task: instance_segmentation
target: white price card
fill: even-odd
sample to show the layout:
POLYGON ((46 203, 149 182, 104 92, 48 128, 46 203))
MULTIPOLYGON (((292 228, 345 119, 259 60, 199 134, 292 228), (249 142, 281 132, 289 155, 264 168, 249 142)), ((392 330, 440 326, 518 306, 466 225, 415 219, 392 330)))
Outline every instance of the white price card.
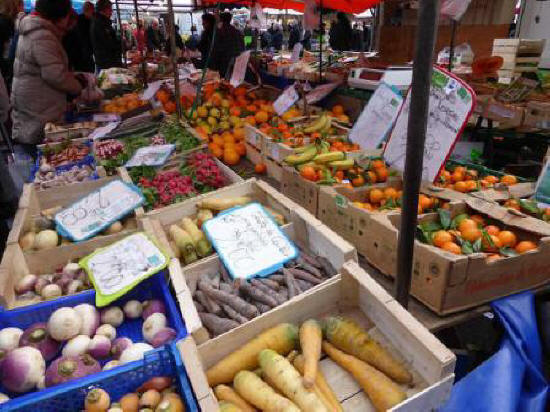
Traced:
POLYGON ((88 137, 89 138, 95 140, 100 139, 104 137, 117 128, 120 122, 118 121, 112 121, 104 126, 96 128, 88 137))
POLYGON ((116 114, 110 113, 98 113, 93 115, 92 120, 94 122, 102 123, 105 122, 116 122, 121 120, 120 116, 116 114))
POLYGON ((246 279, 257 277, 268 276, 280 268, 288 261, 297 257, 298 252, 295 246, 286 236, 272 218, 259 203, 252 203, 247 206, 231 209, 204 223, 202 228, 233 278, 246 279))
POLYGON ((125 165, 125 167, 150 166, 159 166, 164 164, 167 160, 175 148, 175 144, 167 144, 163 145, 156 145, 148 146, 140 148, 136 151, 132 157, 125 165))
POLYGON ((244 82, 244 80, 246 73, 247 67, 251 52, 250 50, 249 50, 242 53, 236 58, 231 77, 230 83, 233 87, 237 87, 244 82))
POLYGON ((378 87, 363 110, 350 132, 349 139, 353 142, 357 144, 363 149, 376 149, 383 141, 391 129, 402 105, 403 99, 398 89, 383 82, 378 87))
POLYGON ((285 89, 273 103, 273 107, 276 113, 280 116, 292 107, 292 105, 298 101, 299 96, 293 84, 285 89))
POLYGON ((79 261, 79 265, 84 268, 93 284, 96 291, 96 305, 101 307, 110 303, 129 291, 139 283, 167 266, 169 259, 145 233, 138 232, 103 248, 97 250, 93 253, 79 261))
POLYGON ((298 61, 300 57, 300 54, 303 48, 303 45, 300 43, 296 43, 293 48, 290 61, 293 63, 299 62, 298 61))
POLYGON ((55 221, 57 230, 62 236, 67 237, 74 241, 80 241, 85 240, 104 230, 113 223, 123 217, 144 202, 144 198, 139 188, 135 185, 118 180, 110 182, 76 202, 70 206, 62 210, 55 215, 55 221))
POLYGON ((142 100, 149 100, 153 98, 156 93, 161 87, 164 82, 164 80, 158 80, 153 82, 149 83, 147 88, 140 96, 142 100))
POLYGON ((316 87, 312 90, 306 94, 306 100, 308 104, 312 104, 317 102, 321 100, 327 96, 338 87, 340 83, 327 83, 329 84, 324 84, 316 87))
MULTIPOLYGON (((430 91, 428 121, 424 151, 422 180, 433 182, 440 172, 473 111, 475 102, 475 95, 473 91, 466 83, 440 68, 433 67, 430 91)), ((409 91, 400 113, 384 151, 384 158, 391 167, 403 173, 405 164, 407 137, 407 129, 411 95, 409 91)))

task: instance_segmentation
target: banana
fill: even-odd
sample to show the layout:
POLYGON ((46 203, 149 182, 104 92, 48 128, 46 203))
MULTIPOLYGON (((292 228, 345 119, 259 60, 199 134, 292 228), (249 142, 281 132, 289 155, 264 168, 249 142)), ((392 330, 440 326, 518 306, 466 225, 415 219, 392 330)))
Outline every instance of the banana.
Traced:
POLYGON ((322 140, 320 144, 318 149, 319 154, 323 154, 331 152, 330 151, 330 144, 326 141, 322 140))
POLYGON ((287 156, 284 160, 284 162, 290 165, 297 165, 311 161, 317 154, 317 150, 315 146, 311 147, 308 148, 308 149, 301 153, 287 156))
POLYGON ((328 118, 327 116, 323 114, 312 124, 304 128, 304 132, 309 134, 310 133, 318 132, 319 130, 323 129, 326 124, 327 124, 328 118))
POLYGON ((315 163, 327 163, 337 161, 341 161, 345 159, 345 155, 343 152, 339 151, 335 151, 333 152, 325 153, 317 155, 313 159, 315 163))
POLYGON ((294 151, 294 154, 300 154, 304 152, 310 148, 316 146, 313 144, 309 144, 311 145, 307 145, 295 148, 293 151, 294 151))
POLYGON ((354 160, 352 159, 344 159, 346 160, 341 160, 335 161, 328 163, 328 166, 334 169, 339 170, 347 170, 353 167, 354 165, 354 160))
POLYGON ((329 131, 331 129, 332 125, 332 118, 329 116, 325 117, 327 118, 326 123, 323 127, 319 132, 321 133, 325 133, 329 131))

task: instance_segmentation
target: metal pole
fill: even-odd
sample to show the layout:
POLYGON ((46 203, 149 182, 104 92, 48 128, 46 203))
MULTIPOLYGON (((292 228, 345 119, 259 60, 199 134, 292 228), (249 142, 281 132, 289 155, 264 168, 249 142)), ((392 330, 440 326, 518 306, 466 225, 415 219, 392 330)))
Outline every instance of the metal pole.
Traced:
POLYGON ((429 106, 429 97, 435 41, 437 31, 439 0, 420 0, 416 37, 416 47, 414 59, 410 107, 408 121, 405 167, 403 178, 404 185, 403 191, 402 215, 398 241, 397 268, 397 275, 395 285, 395 299, 406 308, 410 289, 418 208, 418 195, 422 177, 424 149, 429 106))
POLYGON ((180 34, 176 33, 175 23, 175 19, 174 15, 173 10, 172 0, 167 0, 168 10, 168 15, 170 27, 171 60, 174 70, 174 84, 175 88, 176 108, 177 116, 180 120, 182 116, 182 111, 180 98, 179 75, 178 64, 176 56, 176 40, 175 36, 180 34))
POLYGON ((456 20, 455 19, 451 19, 451 35, 450 44, 449 57, 449 61, 448 68, 449 72, 452 72, 454 53, 455 44, 456 32, 458 24, 456 20))
POLYGON ((124 43, 124 33, 123 33, 121 17, 119 4, 118 0, 115 0, 116 10, 119 28, 121 45, 121 48, 123 56, 124 65, 126 68, 127 64, 126 55, 124 43))
POLYGON ((323 37, 324 31, 323 22, 323 18, 322 0, 320 0, 319 26, 320 30, 320 34, 319 65, 319 82, 322 82, 323 75, 322 72, 322 57, 323 37))
MULTIPOLYGON (((143 79, 144 87, 147 87, 147 74, 146 69, 145 54, 141 51, 142 55, 141 70, 143 79)), ((133 0, 136 17, 137 34, 139 35, 140 24, 139 21, 139 13, 138 9, 137 0, 133 0)), ((141 28, 144 30, 144 27, 141 28)))

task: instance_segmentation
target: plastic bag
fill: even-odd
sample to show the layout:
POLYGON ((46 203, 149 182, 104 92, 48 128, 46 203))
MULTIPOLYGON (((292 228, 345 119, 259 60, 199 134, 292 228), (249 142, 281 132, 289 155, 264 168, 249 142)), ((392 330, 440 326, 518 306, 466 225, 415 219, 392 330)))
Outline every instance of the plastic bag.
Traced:
POLYGON ((460 20, 466 11, 471 1, 472 0, 444 0, 441 6, 441 14, 449 17, 455 20, 460 20))

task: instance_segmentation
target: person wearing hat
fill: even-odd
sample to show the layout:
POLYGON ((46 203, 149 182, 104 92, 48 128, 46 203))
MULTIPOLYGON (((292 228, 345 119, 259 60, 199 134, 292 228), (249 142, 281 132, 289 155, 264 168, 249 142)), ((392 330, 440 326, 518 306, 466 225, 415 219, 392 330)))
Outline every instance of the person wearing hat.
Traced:
POLYGON ((110 0, 98 0, 96 4, 96 12, 91 25, 91 38, 95 61, 96 66, 99 70, 122 66, 120 42, 112 25, 111 19, 112 13, 112 5, 110 0))

